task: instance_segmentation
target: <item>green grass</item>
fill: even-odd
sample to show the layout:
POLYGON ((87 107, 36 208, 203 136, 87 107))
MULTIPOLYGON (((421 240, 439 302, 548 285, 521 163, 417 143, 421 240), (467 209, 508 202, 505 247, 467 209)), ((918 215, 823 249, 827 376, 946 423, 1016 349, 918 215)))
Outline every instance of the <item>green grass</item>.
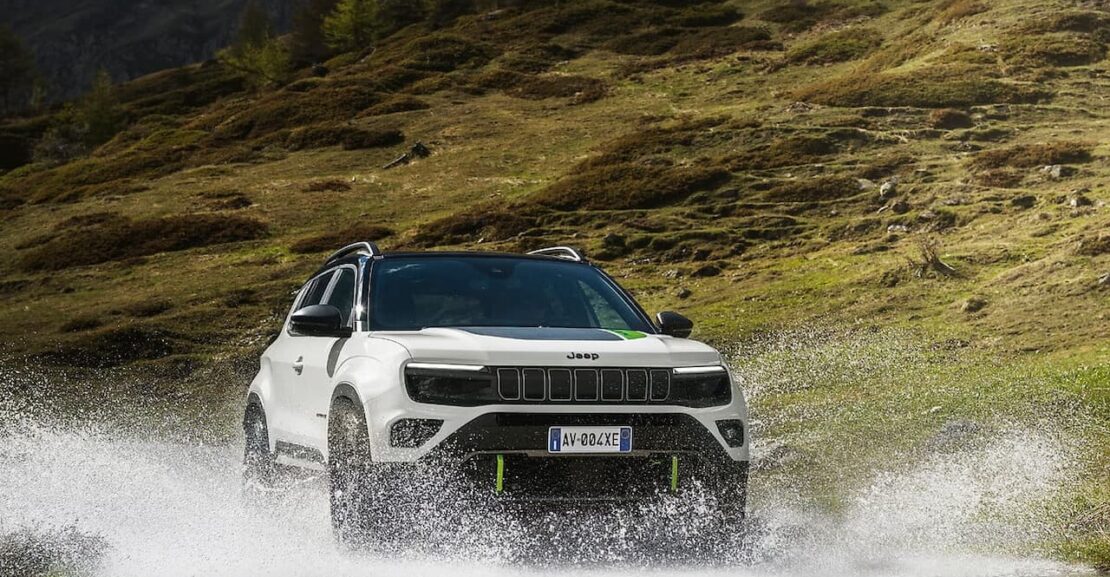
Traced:
MULTIPOLYGON (((329 250, 365 237, 390 249, 418 247, 516 250, 568 243, 582 246, 652 310, 679 309, 697 322, 695 336, 725 347, 749 346, 737 362, 773 384, 754 404, 769 423, 761 435, 790 440, 803 459, 772 475, 778 480, 812 470, 806 493, 833 508, 843 507, 853 484, 886 467, 883 455, 913 455, 949 419, 1027 423, 1038 414, 1106 425, 1107 291, 1096 280, 1110 269, 1105 237, 1110 119, 1095 103, 1105 93, 1106 59, 1060 60, 1057 39, 1077 37, 1082 51, 1102 42, 1101 13, 1023 0, 939 5, 911 2, 711 3, 690 7, 596 0, 508 11, 493 19, 468 16, 434 34, 416 25, 387 40, 366 60, 348 54, 329 61, 330 74, 256 94, 238 89, 242 81, 216 64, 157 74, 119 88, 131 125, 85 158, 57 166, 32 164, 0 174, 0 328, 12 336, 5 353, 56 363, 97 364, 96 350, 112 350, 114 370, 162 376, 117 385, 167 402, 182 394, 198 407, 240 388, 247 371, 286 311, 290 294, 329 250), (807 346, 800 353, 759 343, 759 336, 786 331, 807 346), (932 246, 957 273, 945 276, 920 265, 922 246, 932 246), (392 170, 381 169, 417 140, 433 153, 392 170), (824 444, 860 453, 860 462, 840 471, 824 444), (1039 165, 1072 164, 1078 173, 1056 181, 1040 172, 1039 165), (894 198, 880 198, 879 186, 897 176, 894 198), (988 303, 976 313, 960 309, 972 296, 988 303), (721 271, 710 278, 690 274, 709 263, 721 271), (806 327, 819 327, 828 338, 806 340, 806 327), (1068 203, 1083 190, 1091 206, 1068 203), (843 327, 879 327, 875 335, 843 327)), ((1088 468, 1062 501, 1081 513, 1106 502, 1107 445, 1094 426, 1078 431, 1088 468)), ((1078 526, 1054 554, 1106 564, 1105 528, 1096 521, 1078 526)), ((0 131, 33 138, 51 119, 8 122, 0 131)))

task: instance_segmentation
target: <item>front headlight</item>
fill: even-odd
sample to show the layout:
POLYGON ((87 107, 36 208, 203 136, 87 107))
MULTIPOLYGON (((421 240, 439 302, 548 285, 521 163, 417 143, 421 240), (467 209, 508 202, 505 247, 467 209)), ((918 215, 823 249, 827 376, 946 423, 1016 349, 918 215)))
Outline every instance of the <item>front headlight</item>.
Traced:
POLYGON ((460 406, 476 406, 499 402, 491 372, 488 368, 479 366, 423 363, 411 363, 406 366, 404 374, 406 388, 410 398, 416 402, 460 406))
POLYGON ((680 367, 674 369, 671 388, 671 401, 685 406, 697 408, 725 405, 732 401, 731 381, 727 370, 721 366, 706 366, 704 367, 680 367))

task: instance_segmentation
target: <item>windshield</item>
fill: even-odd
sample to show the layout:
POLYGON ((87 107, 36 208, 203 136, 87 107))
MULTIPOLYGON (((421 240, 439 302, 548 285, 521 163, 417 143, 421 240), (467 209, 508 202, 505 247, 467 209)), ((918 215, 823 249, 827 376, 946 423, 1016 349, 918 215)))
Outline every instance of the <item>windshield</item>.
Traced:
POLYGON ((374 263, 371 284, 371 330, 417 330, 429 327, 534 327, 595 328, 652 332, 650 326, 604 275, 592 267, 574 263, 537 259, 471 256, 426 256, 422 257, 392 257, 374 263))

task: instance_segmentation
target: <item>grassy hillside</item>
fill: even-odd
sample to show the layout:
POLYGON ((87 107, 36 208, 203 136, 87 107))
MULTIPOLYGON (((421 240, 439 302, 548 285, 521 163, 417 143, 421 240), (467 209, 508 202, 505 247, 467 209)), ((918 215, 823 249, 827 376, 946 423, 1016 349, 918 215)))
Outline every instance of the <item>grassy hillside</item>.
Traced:
MULTIPOLYGON (((805 426, 814 433, 797 443, 814 448, 804 466, 834 468, 815 448, 842 433, 877 438, 874 419, 830 421, 804 415, 834 400, 867 403, 910 415, 881 425, 903 436, 870 447, 876 460, 885 446, 920 443, 951 418, 992 413, 1029 422, 1082 420, 1084 480, 1074 492, 1078 536, 1064 550, 1110 564, 1109 476, 1110 361, 1110 60, 1106 59, 1110 13, 1087 1, 874 1, 659 3, 584 0, 463 17, 441 28, 409 27, 365 53, 338 55, 321 78, 306 70, 288 86, 254 93, 232 72, 212 63, 162 72, 117 88, 130 126, 88 156, 60 165, 29 164, 0 176, 0 319, 10 355, 71 370, 118 367, 197 384, 202 396, 218 389, 207 366, 250 362, 287 308, 290 294, 330 249, 365 237, 389 249, 458 247, 516 251, 557 243, 579 245, 629 286, 649 309, 677 308, 697 320, 697 337, 728 346, 777 330, 853 326, 915 331, 925 350, 967 349, 957 359, 919 365, 948 391, 941 415, 904 399, 922 384, 907 380, 883 392, 832 371, 830 389, 782 389, 758 400, 765 414, 797 413, 797 420, 768 425, 766 436, 789 436, 805 426), (420 141, 432 154, 387 171, 382 167, 420 141), (1015 375, 1005 388, 986 375, 1015 375), (952 374, 946 361, 977 368, 952 374)), ((50 118, 10 121, 0 131, 34 140, 50 118)), ((180 388, 142 386, 176 399, 180 388)))

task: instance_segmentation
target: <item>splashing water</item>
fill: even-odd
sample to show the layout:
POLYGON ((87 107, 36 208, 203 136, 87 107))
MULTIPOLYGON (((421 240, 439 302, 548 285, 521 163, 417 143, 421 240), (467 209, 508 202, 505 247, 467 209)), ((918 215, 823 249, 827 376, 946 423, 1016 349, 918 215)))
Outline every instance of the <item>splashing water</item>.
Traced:
MULTIPOLYGON (((493 511, 469 511, 458 525, 422 527, 433 536, 402 551, 355 553, 340 550, 331 534, 325 481, 310 476, 291 482, 262 508, 241 497, 240 441, 185 441, 184 437, 155 438, 111 426, 51 422, 16 404, 0 405, 0 539, 13 532, 73 530, 105 541, 91 573, 111 577, 276 575, 281 576, 443 575, 588 574, 615 576, 649 572, 665 574, 767 576, 1042 577, 1087 575, 1082 568, 1015 554, 1048 535, 1039 507, 1069 479, 1072 451, 1058 436, 1019 428, 996 431, 960 448, 924 454, 908 467, 898 465, 874 474, 833 514, 791 489, 791 482, 766 483, 753 474, 750 527, 709 549, 695 546, 707 535, 697 511, 656 510, 632 514, 538 514, 532 518, 508 517, 493 511)), ((761 376, 748 366, 748 380, 761 376)), ((775 383, 750 383, 757 390, 775 383)))

